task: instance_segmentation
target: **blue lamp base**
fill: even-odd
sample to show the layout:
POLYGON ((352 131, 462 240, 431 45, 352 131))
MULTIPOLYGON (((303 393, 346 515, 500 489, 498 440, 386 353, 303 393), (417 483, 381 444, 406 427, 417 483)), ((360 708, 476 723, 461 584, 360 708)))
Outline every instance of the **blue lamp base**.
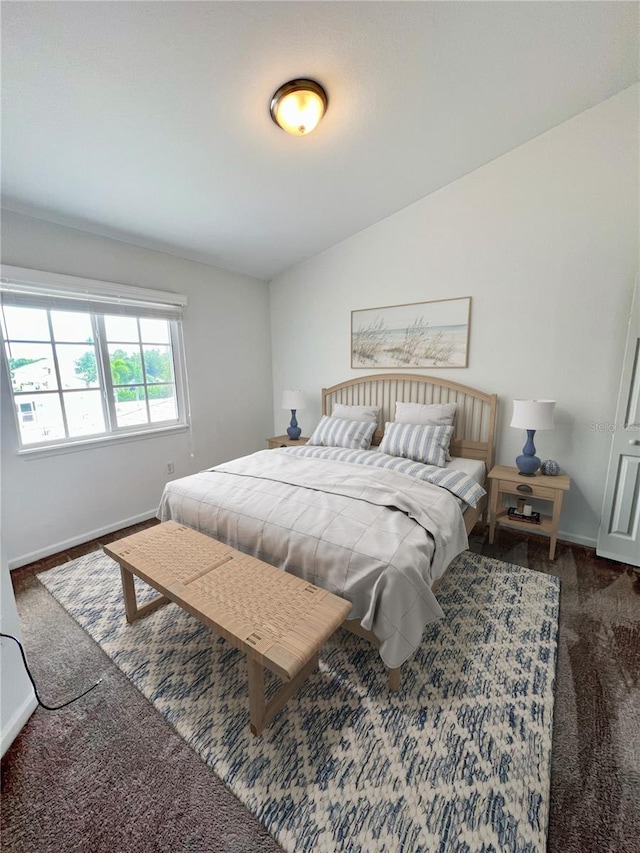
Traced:
POLYGON ((541 461, 535 454, 536 450, 534 444, 533 438, 536 430, 527 430, 527 441, 523 449, 523 453, 516 458, 516 465, 521 476, 528 476, 533 477, 541 465, 541 461))
MULTIPOLYGON (((292 409, 291 412, 292 415, 290 425, 287 429, 287 434, 291 440, 298 440, 301 434, 301 430, 296 419, 296 410, 292 409)), ((538 459, 538 464, 540 464, 539 461, 538 459)))

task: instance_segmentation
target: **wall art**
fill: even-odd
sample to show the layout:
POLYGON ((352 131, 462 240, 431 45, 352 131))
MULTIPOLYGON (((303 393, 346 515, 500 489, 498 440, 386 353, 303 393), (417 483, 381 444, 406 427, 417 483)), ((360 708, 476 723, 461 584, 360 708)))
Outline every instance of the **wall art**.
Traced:
POLYGON ((467 367, 471 297, 448 299, 351 311, 351 368, 420 368, 424 367, 451 368, 462 368, 467 367))

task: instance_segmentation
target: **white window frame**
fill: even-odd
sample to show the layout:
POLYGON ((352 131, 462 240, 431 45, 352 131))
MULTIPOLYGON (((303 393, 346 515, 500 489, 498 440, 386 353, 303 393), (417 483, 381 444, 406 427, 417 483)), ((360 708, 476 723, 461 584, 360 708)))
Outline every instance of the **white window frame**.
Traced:
MULTIPOLYGON (((172 292, 158 291, 107 282, 2 265, 1 270, 0 297, 9 304, 14 300, 26 306, 31 299, 35 300, 32 307, 45 307, 51 310, 79 310, 90 317, 94 333, 94 344, 99 375, 99 386, 107 431, 96 435, 68 437, 23 445, 17 404, 22 397, 33 399, 28 393, 18 395, 14 392, 3 338, 2 353, 17 433, 18 455, 49 455, 71 450, 146 438, 189 429, 189 402, 182 327, 182 310, 187 303, 186 296, 172 292), (129 309, 128 315, 140 318, 166 315, 169 325, 173 361, 177 416, 175 420, 124 427, 118 427, 115 415, 115 401, 110 398, 114 389, 109 370, 108 346, 102 316, 111 313, 117 314, 123 306, 129 309)), ((148 387, 143 360, 143 374, 148 416, 148 387)), ((60 396, 63 390, 58 377, 57 390, 49 393, 60 396)), ((66 431, 66 416, 64 405, 62 411, 66 431)), ((58 364, 54 349, 54 363, 58 371, 58 364)), ((51 342, 56 342, 50 326, 51 342)))

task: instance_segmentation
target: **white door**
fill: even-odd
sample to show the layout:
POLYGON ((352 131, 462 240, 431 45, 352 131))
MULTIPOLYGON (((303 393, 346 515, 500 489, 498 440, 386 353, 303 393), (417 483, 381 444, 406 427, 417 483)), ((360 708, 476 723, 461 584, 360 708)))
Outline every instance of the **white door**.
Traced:
POLYGON ((632 309, 615 424, 613 426, 611 451, 596 553, 601 556, 627 563, 636 566, 640 566, 640 304, 639 288, 636 286, 632 309))

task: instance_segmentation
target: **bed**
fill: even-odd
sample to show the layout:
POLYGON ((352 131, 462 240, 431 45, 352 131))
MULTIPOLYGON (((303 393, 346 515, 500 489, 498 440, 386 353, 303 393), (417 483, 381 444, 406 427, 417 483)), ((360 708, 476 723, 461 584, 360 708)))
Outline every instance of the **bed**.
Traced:
POLYGON ((312 437, 316 444, 261 451, 166 484, 157 515, 161 521, 176 520, 350 600, 353 608, 343 627, 373 642, 389 671, 391 690, 399 687, 402 665, 418 646, 426 624, 443 616, 434 592, 452 560, 468 546, 467 535, 487 509, 486 476, 493 462, 498 396, 438 378, 413 374, 382 374, 354 378, 322 390, 322 421, 312 437), (455 403, 455 422, 446 431, 451 461, 433 466, 402 457, 389 443, 389 437, 403 427, 394 425, 398 403, 413 411, 421 407, 455 403), (366 426, 371 445, 332 446, 317 438, 328 425, 345 424, 332 414, 358 410, 375 406, 375 423, 366 426))

